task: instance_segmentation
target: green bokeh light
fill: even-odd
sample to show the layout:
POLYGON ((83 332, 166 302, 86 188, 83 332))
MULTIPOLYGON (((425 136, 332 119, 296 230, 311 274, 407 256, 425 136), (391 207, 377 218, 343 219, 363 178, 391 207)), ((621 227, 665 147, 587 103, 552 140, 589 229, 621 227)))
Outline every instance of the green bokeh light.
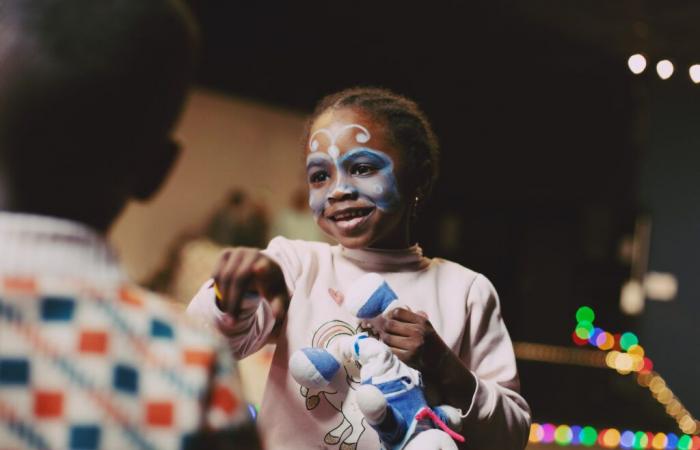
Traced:
POLYGON ((692 447, 692 438, 688 435, 684 435, 679 439, 678 443, 677 448, 681 450, 690 450, 692 447))
POLYGON ((634 333, 628 332, 626 332, 621 336, 620 341, 620 345, 623 350, 627 351, 630 347, 634 345, 638 345, 639 342, 637 337, 634 333))
POLYGON ((589 426, 585 426, 580 432, 579 439, 582 445, 589 447, 593 446, 596 442, 598 434, 594 428, 589 426))
POLYGON ((648 437, 645 432, 639 431, 635 433, 633 448, 636 449, 645 449, 647 448, 649 443, 648 441, 648 437))
POLYGON ((590 323, 593 323, 595 319, 595 313, 590 307, 586 306, 582 306, 577 310, 576 314, 576 318, 578 322, 586 321, 590 323))

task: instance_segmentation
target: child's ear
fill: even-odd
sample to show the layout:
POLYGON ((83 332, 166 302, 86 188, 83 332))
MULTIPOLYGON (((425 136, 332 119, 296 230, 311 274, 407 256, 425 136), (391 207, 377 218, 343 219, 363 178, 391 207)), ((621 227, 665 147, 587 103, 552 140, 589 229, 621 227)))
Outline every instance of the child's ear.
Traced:
POLYGON ((417 171, 418 177, 417 176, 418 181, 416 187, 415 194, 419 197, 421 204, 428 197, 432 188, 433 169, 431 161, 427 160, 422 162, 417 171))
POLYGON ((168 139, 155 149, 151 149, 145 152, 144 157, 140 159, 138 167, 133 168, 132 188, 130 194, 135 199, 145 201, 155 194, 162 184, 179 156, 180 150, 179 144, 172 140, 168 139))

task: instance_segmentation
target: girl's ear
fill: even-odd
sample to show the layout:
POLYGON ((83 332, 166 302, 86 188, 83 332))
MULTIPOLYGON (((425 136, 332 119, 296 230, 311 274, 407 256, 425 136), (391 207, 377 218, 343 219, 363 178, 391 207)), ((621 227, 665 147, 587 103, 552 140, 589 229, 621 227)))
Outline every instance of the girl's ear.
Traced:
POLYGON ((421 163, 418 169, 417 174, 418 175, 417 180, 418 180, 415 191, 421 202, 425 201, 430 194, 432 189, 432 184, 433 172, 432 161, 426 160, 421 163))

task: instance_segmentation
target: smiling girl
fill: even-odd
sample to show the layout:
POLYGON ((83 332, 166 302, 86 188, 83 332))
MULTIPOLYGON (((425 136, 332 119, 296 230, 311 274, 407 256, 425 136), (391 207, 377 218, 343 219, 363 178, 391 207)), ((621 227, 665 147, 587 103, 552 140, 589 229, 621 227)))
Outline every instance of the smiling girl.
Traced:
POLYGON ((194 298, 187 311, 215 324, 227 338, 233 354, 241 359, 270 342, 277 342, 259 421, 268 449, 338 448, 344 450, 380 448, 379 439, 356 407, 354 392, 359 383, 357 367, 347 365, 345 379, 321 392, 299 387, 288 372, 289 355, 303 347, 325 347, 336 335, 357 333, 361 323, 341 307, 344 293, 354 281, 370 271, 380 273, 408 308, 395 310, 380 330, 374 330, 401 360, 422 372, 430 404, 449 404, 462 411, 462 429, 469 449, 520 450, 527 444, 530 416, 527 404, 518 393, 519 385, 512 345, 501 316, 498 297, 491 283, 482 275, 447 260, 426 257, 412 238, 411 227, 418 211, 430 193, 437 174, 438 146, 430 125, 414 102, 384 89, 354 88, 327 97, 319 103, 309 122, 304 147, 310 206, 319 227, 339 245, 274 238, 266 249, 235 248, 224 251, 213 276, 194 298))

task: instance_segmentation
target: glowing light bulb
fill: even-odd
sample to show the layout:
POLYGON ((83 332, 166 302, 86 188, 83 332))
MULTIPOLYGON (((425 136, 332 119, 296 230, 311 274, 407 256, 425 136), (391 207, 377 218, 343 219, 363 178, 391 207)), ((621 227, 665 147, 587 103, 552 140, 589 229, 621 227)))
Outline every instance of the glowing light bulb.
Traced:
POLYGON ((632 73, 637 74, 641 74, 645 69, 647 65, 646 59, 643 55, 639 54, 633 54, 628 60, 628 66, 632 73))
POLYGON ((700 83, 700 64, 693 64, 689 69, 689 74, 692 81, 696 84, 700 83))
POLYGON ((593 310, 587 306, 582 306, 577 310, 576 314, 576 318, 578 322, 586 321, 593 324, 595 318, 595 314, 593 310))
POLYGON ((662 60, 657 63, 656 68, 658 76, 663 80, 667 80, 672 76, 674 71, 674 67, 670 60, 662 60))

